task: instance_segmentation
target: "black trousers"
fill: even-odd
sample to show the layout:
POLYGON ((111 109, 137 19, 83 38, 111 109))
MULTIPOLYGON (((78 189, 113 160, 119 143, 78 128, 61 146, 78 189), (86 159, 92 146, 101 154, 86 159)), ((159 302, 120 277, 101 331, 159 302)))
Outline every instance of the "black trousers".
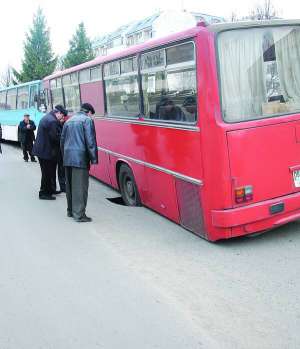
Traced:
POLYGON ((56 178, 56 166, 57 162, 52 160, 38 158, 41 170, 41 185, 40 187, 39 196, 48 196, 53 194, 53 182, 55 182, 56 178))
POLYGON ((30 142, 23 143, 21 144, 23 152, 23 156, 24 160, 28 160, 30 155, 31 160, 35 159, 34 158, 33 153, 32 155, 33 143, 32 141, 30 142), (29 157, 28 155, 29 153, 29 157))
POLYGON ((57 166, 57 171, 58 181, 60 186, 60 190, 65 191, 66 189, 65 171, 65 169, 63 165, 63 158, 61 153, 60 151, 58 155, 57 166))

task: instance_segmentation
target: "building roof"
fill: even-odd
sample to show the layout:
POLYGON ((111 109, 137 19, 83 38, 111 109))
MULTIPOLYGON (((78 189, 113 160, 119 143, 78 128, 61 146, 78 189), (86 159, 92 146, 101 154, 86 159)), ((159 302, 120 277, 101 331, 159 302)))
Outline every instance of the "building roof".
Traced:
POLYGON ((93 46, 99 47, 114 39, 119 37, 126 32, 126 30, 132 26, 135 22, 131 22, 131 23, 124 25, 120 26, 118 29, 111 33, 109 33, 101 37, 97 38, 93 40, 93 46))
POLYGON ((136 22, 126 33, 128 35, 130 35, 136 32, 138 32, 151 26, 152 26, 153 22, 160 16, 161 12, 158 12, 154 14, 141 20, 136 22))
MULTIPOLYGON (((107 43, 118 37, 124 35, 128 36, 141 31, 152 26, 153 22, 161 15, 162 11, 159 11, 141 20, 132 22, 127 24, 120 27, 115 31, 107 34, 94 40, 93 41, 93 47, 95 48, 107 45, 107 43)), ((207 14, 195 12, 187 12, 196 17, 201 17, 208 24, 226 21, 223 17, 214 16, 207 14)))
POLYGON ((155 19, 159 17, 160 13, 159 12, 147 17, 142 20, 131 22, 118 28, 117 30, 111 33, 105 35, 94 40, 93 41, 93 45, 94 47, 98 47, 106 44, 114 39, 123 35, 130 35, 134 33, 142 30, 146 28, 151 26, 155 19))

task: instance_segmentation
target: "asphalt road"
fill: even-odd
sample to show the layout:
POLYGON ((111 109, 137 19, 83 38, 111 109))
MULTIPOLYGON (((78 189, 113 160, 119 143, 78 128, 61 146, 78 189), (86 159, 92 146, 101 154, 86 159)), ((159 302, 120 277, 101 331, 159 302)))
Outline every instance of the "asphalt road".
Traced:
POLYGON ((242 238, 216 243, 206 242, 146 208, 130 208, 112 203, 107 198, 119 197, 118 193, 94 179, 90 180, 90 193, 87 213, 93 217, 93 223, 77 223, 66 216, 66 203, 64 195, 58 195, 56 202, 38 201, 40 175, 39 164, 23 162, 21 152, 16 146, 4 144, 0 163, 0 349, 92 349, 96 348, 115 349, 123 348, 134 349, 160 348, 164 349, 223 348, 300 348, 300 223, 296 222, 256 237, 242 238))

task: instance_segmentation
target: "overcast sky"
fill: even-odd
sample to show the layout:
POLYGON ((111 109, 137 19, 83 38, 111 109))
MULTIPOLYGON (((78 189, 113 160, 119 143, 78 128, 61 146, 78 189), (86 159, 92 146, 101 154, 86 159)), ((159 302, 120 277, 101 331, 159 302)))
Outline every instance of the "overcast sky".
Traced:
MULTIPOLYGON (((207 1, 199 0, 129 0, 125 1, 103 0, 66 1, 62 0, 4 0, 1 2, 0 25, 1 52, 0 59, 0 74, 9 65, 19 68, 23 57, 23 45, 25 34, 32 25, 33 16, 39 5, 42 9, 50 29, 51 42, 54 52, 60 55, 66 53, 69 41, 75 31, 76 26, 82 21, 85 23, 88 35, 93 38, 114 30, 119 26, 134 20, 140 19, 151 14, 160 9, 185 9, 229 18, 233 11, 239 16, 247 15, 250 10, 260 1, 252 0, 211 0, 207 1)), ((300 3, 294 0, 272 0, 281 17, 288 18, 300 18, 300 3)))

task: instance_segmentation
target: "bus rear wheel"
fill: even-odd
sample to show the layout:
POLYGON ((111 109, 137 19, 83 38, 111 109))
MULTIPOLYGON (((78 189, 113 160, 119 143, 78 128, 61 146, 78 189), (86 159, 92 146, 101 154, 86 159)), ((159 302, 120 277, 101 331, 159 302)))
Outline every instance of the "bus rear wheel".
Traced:
POLYGON ((119 171, 119 185, 121 193, 124 203, 128 206, 141 206, 141 201, 140 197, 134 177, 132 170, 126 164, 122 164, 119 171))

